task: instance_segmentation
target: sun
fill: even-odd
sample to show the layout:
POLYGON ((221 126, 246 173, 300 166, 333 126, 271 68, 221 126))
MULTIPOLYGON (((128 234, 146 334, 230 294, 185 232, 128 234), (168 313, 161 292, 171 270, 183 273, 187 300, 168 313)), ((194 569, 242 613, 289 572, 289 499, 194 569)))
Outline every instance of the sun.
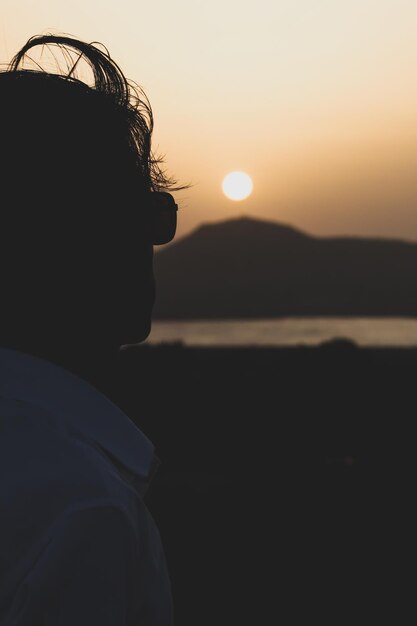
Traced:
POLYGON ((233 171, 225 176, 222 183, 222 189, 224 194, 231 200, 238 201, 245 199, 252 193, 253 187, 253 182, 250 176, 246 173, 242 171, 233 171))

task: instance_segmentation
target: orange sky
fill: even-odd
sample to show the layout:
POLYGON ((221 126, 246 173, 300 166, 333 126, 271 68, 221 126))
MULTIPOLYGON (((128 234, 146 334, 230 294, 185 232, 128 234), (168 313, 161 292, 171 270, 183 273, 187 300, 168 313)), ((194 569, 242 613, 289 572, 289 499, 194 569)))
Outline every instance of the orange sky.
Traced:
POLYGON ((86 40, 103 42, 128 76, 143 86, 151 102, 155 117, 154 150, 166 155, 167 170, 194 187, 176 195, 180 206, 178 236, 183 235, 202 222, 215 221, 245 214, 286 222, 313 234, 391 236, 417 240, 417 2, 413 0, 239 0, 160 0, 154 3, 141 3, 136 0, 74 0, 65 3, 54 0, 3 0, 0 21, 0 62, 5 63, 32 34, 65 32, 86 40), (247 171, 254 179, 254 192, 246 201, 234 202, 222 195, 221 182, 227 172, 237 169, 247 171))

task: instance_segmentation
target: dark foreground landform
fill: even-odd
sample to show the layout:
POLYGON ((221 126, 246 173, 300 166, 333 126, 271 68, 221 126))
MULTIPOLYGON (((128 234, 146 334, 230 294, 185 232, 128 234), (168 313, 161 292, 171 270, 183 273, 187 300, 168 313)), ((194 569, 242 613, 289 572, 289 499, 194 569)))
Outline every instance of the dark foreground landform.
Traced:
POLYGON ((416 434, 417 349, 359 348, 343 339, 313 348, 186 348, 180 345, 142 346, 125 352, 122 373, 125 384, 122 406, 154 442, 162 462, 146 500, 160 528, 172 581, 177 626, 229 626, 241 624, 371 624, 395 611, 395 624, 408 606, 406 597, 412 597, 415 565, 416 434))

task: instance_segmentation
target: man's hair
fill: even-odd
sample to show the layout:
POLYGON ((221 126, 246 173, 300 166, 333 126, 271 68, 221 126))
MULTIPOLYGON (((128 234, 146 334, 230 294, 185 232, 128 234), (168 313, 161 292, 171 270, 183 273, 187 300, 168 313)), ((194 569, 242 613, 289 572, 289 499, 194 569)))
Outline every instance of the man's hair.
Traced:
MULTIPOLYGON (((44 127, 32 125, 32 131, 40 130, 47 135, 47 129, 59 121, 61 133, 67 123, 71 131, 71 108, 74 113, 79 125, 84 118, 86 128, 101 120, 106 126, 98 129, 103 136, 113 134, 122 139, 123 147, 128 149, 131 162, 135 165, 136 174, 144 188, 155 191, 165 189, 175 190, 176 181, 168 177, 161 167, 163 159, 154 157, 151 148, 151 138, 153 130, 153 114, 149 100, 140 86, 128 80, 104 47, 99 44, 84 42, 69 36, 47 34, 32 37, 13 58, 6 70, 0 71, 0 110, 2 125, 6 124, 15 136, 18 129, 11 124, 11 117, 16 119, 18 113, 22 124, 25 119, 36 124, 36 115, 44 127), (45 54, 45 48, 56 61, 55 71, 44 69, 40 63, 45 54), (83 63, 90 69, 93 79, 92 84, 88 84, 76 76, 83 63), (41 53, 39 61, 33 59, 29 54, 35 48, 41 48, 41 53), (60 52, 61 60, 57 59, 53 51, 54 47, 60 52), (31 69, 24 68, 29 62, 31 69)), ((40 147, 39 142, 35 147, 37 152, 40 147)), ((65 144, 61 150, 65 153, 65 144)), ((28 151, 31 146, 27 144, 28 151)))

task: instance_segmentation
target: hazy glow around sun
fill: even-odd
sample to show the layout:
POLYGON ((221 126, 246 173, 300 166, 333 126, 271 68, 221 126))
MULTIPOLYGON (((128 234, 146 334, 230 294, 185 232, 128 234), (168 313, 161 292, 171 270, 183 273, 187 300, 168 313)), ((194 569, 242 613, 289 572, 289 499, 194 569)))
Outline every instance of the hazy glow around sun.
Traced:
POLYGON ((237 201, 245 199, 252 193, 253 187, 253 183, 251 178, 247 173, 240 171, 233 171, 225 176, 222 183, 222 188, 223 192, 229 199, 237 201))

